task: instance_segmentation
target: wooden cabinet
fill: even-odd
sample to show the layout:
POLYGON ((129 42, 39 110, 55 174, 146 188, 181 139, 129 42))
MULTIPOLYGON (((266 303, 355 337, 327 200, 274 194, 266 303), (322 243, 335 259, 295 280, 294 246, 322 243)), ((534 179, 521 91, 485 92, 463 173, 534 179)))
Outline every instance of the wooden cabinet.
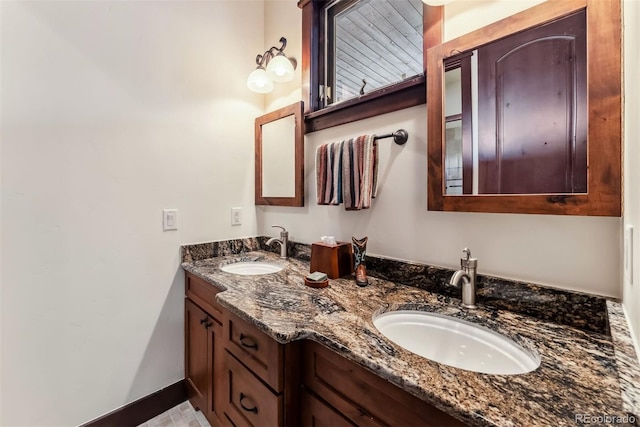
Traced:
POLYGON ((189 399, 194 407, 204 410, 207 399, 209 370, 208 365, 208 332, 204 325, 209 319, 209 315, 193 303, 187 299, 185 303, 185 379, 187 384, 189 399))
POLYGON ((304 390, 302 394, 301 403, 300 425, 303 427, 357 427, 351 422, 329 405, 308 391, 304 390))
MULTIPOLYGON (((360 426, 419 426, 423 427, 436 426, 465 426, 461 422, 356 364, 315 342, 307 341, 303 343, 303 385, 312 391, 337 413, 354 424, 360 426)), ((303 420, 307 420, 306 425, 322 425, 319 420, 325 420, 318 415, 319 403, 309 399, 303 399, 300 411, 303 420), (312 424, 308 424, 309 420, 307 413, 315 413, 312 424)), ((334 415, 327 413, 322 416, 330 417, 334 415)))
POLYGON ((185 374, 191 405, 201 410, 213 426, 270 426, 297 425, 299 377, 299 342, 281 345, 257 328, 229 312, 216 302, 215 295, 219 292, 216 288, 190 273, 186 273, 185 282, 186 289, 185 310, 185 374))
POLYGON ((221 426, 219 417, 222 412, 223 396, 223 387, 222 377, 224 346, 222 327, 222 309, 215 301, 216 289, 195 276, 188 274, 186 280, 185 319, 185 378, 187 386, 189 400, 195 408, 201 410, 205 416, 214 427, 221 426), (198 302, 201 306, 197 305, 194 301, 198 302))

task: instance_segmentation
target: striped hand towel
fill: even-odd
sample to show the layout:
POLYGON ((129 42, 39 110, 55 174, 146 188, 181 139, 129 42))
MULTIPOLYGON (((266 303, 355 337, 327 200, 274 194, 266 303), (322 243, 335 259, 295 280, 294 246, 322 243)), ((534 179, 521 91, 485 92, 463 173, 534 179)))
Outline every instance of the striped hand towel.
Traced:
POLYGON ((342 149, 343 141, 330 144, 324 144, 319 146, 316 150, 316 197, 318 205, 339 205, 342 201, 342 149))
POLYGON ((326 188, 327 164, 327 144, 324 144, 317 147, 316 152, 316 159, 315 163, 316 171, 316 189, 317 203, 320 205, 328 204, 323 201, 325 200, 324 196, 326 188))
POLYGON ((366 209, 371 206, 371 198, 376 196, 377 188, 378 155, 377 142, 374 135, 364 135, 344 142, 342 154, 343 169, 342 167, 343 198, 346 210, 355 210, 366 209))

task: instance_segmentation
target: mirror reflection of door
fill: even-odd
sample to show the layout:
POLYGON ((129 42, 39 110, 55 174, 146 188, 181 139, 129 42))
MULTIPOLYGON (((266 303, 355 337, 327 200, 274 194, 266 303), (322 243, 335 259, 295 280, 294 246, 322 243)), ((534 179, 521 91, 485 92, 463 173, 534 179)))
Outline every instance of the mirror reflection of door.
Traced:
POLYGON ((444 182, 446 195, 472 194, 473 189, 474 176, 473 171, 472 100, 471 53, 466 53, 449 59, 445 67, 445 157, 444 182))
POLYGON ((444 164, 444 176, 445 194, 450 195, 456 195, 463 194, 463 164, 462 141, 462 108, 461 85, 461 75, 460 68, 456 68, 445 72, 445 92, 447 95, 445 101, 445 142, 446 146, 444 164))
POLYGON ((448 139, 455 135, 446 117, 445 136, 445 176, 446 194, 555 194, 587 192, 587 116, 586 93, 586 14, 582 11, 542 26, 519 33, 481 47, 475 51, 467 65, 459 57, 447 59, 445 66, 446 115, 450 116, 447 104, 468 86, 469 98, 461 100, 461 113, 467 109, 477 115, 477 127, 472 130, 470 112, 468 120, 461 117, 462 129, 467 124, 470 130, 467 138, 462 131, 462 149, 448 139), (447 165, 459 155, 463 168, 463 191, 459 193, 449 186, 447 165), (457 87, 449 82, 449 74, 456 70, 460 75, 460 82, 457 87))

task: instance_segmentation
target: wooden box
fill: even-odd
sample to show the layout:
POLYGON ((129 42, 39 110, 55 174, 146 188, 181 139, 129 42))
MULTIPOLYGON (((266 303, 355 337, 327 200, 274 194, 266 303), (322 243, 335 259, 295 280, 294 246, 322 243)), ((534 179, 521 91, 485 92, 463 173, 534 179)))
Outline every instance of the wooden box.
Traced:
POLYGON ((351 242, 339 242, 335 245, 330 245, 320 242, 312 243, 311 253, 310 272, 320 271, 327 274, 330 279, 334 279, 347 276, 353 273, 353 254, 351 242))

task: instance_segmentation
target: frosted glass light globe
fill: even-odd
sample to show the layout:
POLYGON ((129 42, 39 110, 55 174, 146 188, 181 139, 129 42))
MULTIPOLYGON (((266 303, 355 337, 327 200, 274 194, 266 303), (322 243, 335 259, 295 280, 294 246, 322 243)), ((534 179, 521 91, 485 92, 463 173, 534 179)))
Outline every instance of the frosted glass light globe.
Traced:
POLYGON ((263 68, 257 68, 250 74, 247 80, 247 87, 251 90, 258 93, 270 93, 273 89, 273 83, 263 68))
POLYGON ((294 76, 294 70, 293 66, 291 62, 287 57, 282 54, 278 54, 278 55, 271 59, 268 64, 266 70, 267 74, 273 81, 278 82, 287 82, 293 80, 294 76))

